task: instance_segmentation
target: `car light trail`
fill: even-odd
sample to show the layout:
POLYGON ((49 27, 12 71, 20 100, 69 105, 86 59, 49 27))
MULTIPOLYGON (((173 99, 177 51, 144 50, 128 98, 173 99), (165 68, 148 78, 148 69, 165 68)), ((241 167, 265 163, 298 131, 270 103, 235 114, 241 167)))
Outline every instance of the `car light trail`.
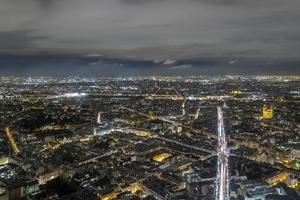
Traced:
POLYGON ((217 171, 216 186, 216 192, 215 197, 216 195, 216 200, 225 200, 229 199, 229 182, 228 161, 228 155, 226 139, 224 127, 223 113, 221 107, 218 107, 217 111, 218 115, 218 162, 217 167, 218 167, 217 171))

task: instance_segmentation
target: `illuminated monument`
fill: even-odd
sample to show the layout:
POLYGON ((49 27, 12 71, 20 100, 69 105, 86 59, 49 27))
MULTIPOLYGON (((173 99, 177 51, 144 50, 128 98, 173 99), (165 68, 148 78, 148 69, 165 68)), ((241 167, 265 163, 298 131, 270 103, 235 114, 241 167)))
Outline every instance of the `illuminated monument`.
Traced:
POLYGON ((263 113, 263 118, 266 119, 272 119, 273 117, 273 107, 265 104, 265 106, 264 104, 262 109, 263 113))

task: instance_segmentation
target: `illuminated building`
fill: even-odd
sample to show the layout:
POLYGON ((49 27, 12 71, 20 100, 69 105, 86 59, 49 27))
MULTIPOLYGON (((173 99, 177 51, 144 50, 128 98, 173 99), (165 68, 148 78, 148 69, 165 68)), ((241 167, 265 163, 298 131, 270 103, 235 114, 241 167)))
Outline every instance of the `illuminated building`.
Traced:
POLYGON ((291 176, 287 178, 286 183, 288 187, 293 188, 300 188, 300 183, 296 177, 293 177, 291 176))
POLYGON ((132 184, 125 188, 121 188, 122 192, 129 192, 133 194, 141 190, 142 190, 142 185, 140 183, 136 182, 132 184))
POLYGON ((9 157, 1 157, 0 160, 0 166, 3 165, 5 165, 9 163, 9 157))
POLYGON ((273 117, 273 107, 271 106, 263 105, 263 118, 266 119, 272 119, 273 117))
POLYGON ((46 184, 48 182, 58 177, 62 174, 62 170, 60 169, 56 169, 58 170, 55 170, 49 173, 43 174, 38 176, 38 181, 40 185, 46 184))
POLYGON ((290 174, 287 172, 283 172, 281 173, 280 173, 267 179, 266 181, 268 184, 273 186, 276 185, 281 182, 286 182, 284 181, 288 178, 290 174))
POLYGON ((122 132, 125 133, 130 134, 130 133, 134 134, 138 136, 145 137, 151 136, 151 133, 147 131, 141 130, 131 129, 125 128, 127 129, 122 129, 122 132))
POLYGON ((232 90, 230 93, 233 95, 241 95, 243 93, 239 90, 232 90))
POLYGON ((102 195, 101 196, 101 200, 111 200, 116 199, 117 195, 115 192, 113 192, 108 194, 102 195))
POLYGON ((245 200, 265 200, 267 195, 271 195, 278 194, 278 193, 275 188, 272 187, 259 182, 255 183, 249 182, 248 184, 247 182, 243 184, 242 194, 243 194, 245 200))
POLYGON ((177 125, 173 125, 171 128, 172 133, 178 133, 182 132, 182 127, 177 125))
POLYGON ((170 157, 171 157, 171 154, 166 153, 163 153, 159 154, 155 156, 154 155, 152 159, 157 162, 161 162, 170 157))

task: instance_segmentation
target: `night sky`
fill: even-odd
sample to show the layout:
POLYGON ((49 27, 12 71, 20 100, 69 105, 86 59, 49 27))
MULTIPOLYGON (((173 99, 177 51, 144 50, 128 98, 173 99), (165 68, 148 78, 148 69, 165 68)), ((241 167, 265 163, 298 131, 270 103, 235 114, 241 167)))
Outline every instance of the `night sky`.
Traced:
POLYGON ((219 75, 228 74, 237 75, 241 74, 252 75, 300 75, 300 0, 294 0, 21 0, 0 0, 0 75, 72 75, 95 76, 125 76, 148 75, 219 75))

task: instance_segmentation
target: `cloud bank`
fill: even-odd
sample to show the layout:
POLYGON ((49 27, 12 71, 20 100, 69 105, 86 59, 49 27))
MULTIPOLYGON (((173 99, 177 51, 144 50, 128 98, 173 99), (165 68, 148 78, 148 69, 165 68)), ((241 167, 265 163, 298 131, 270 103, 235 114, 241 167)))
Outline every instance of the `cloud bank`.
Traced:
POLYGON ((300 46, 300 14, 299 10, 300 4, 299 0, 173 0, 57 0, 0 0, 0 50, 1 54, 24 53, 31 53, 100 54, 106 56, 127 57, 153 59, 172 59, 198 57, 269 57, 287 60, 299 58, 300 46))

